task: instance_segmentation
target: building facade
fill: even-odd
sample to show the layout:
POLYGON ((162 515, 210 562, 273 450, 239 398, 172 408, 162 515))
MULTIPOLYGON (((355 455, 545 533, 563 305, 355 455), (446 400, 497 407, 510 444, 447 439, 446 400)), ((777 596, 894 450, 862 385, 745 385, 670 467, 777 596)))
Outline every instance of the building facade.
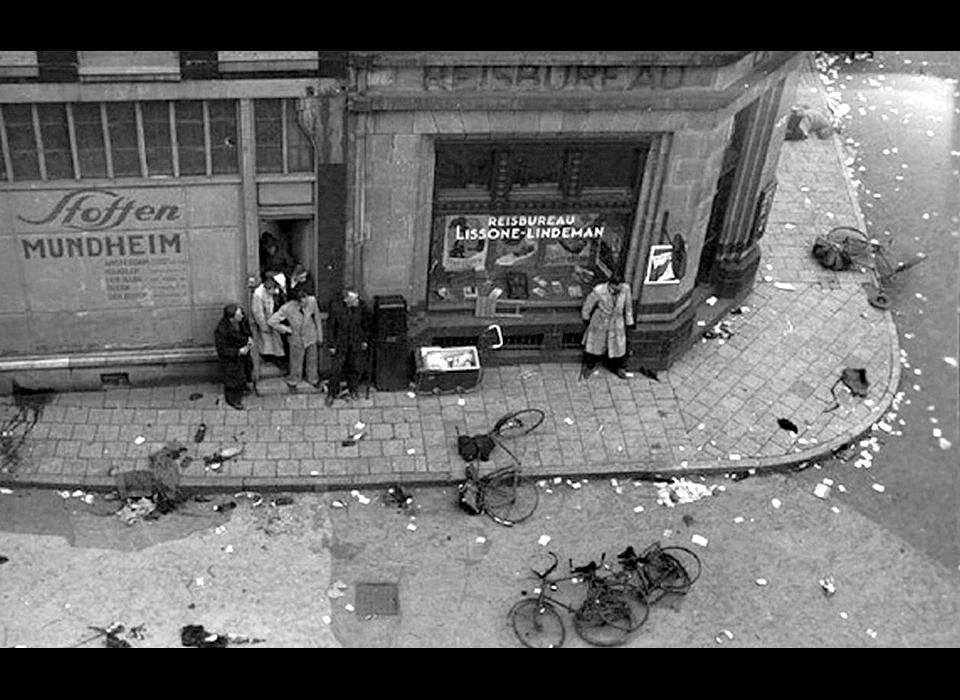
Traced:
POLYGON ((634 364, 667 368, 697 336, 694 318, 709 295, 736 300, 752 287, 767 210, 776 187, 774 174, 803 52, 456 52, 0 52, 0 391, 14 380, 27 385, 91 387, 211 373, 212 330, 226 302, 247 300, 266 263, 260 236, 269 231, 315 276, 322 305, 349 284, 368 297, 402 295, 408 303, 410 345, 471 345, 492 321, 503 326, 502 362, 575 358, 580 346, 579 309, 592 286, 617 271, 632 285, 637 324, 629 339, 634 364))

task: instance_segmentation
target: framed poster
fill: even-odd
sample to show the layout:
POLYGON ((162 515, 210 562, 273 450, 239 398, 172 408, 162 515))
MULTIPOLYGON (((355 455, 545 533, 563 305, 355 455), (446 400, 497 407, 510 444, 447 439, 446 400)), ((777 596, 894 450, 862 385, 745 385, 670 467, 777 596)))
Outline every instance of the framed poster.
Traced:
POLYGON ((680 280, 677 276, 674 269, 674 245, 653 245, 650 250, 644 285, 679 284, 680 280))

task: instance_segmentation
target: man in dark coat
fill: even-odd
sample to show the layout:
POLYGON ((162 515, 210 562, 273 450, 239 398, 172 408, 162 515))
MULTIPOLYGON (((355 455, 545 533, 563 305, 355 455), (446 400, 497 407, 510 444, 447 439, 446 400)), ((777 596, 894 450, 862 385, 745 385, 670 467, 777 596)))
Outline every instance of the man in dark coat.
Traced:
POLYGON ((357 392, 362 372, 366 371, 370 318, 365 305, 356 292, 348 289, 332 306, 329 317, 330 331, 330 351, 333 367, 325 405, 332 405, 335 398, 346 395, 353 399, 358 398, 357 392), (341 384, 346 382, 346 389, 341 392, 341 384))
POLYGON ((248 383, 252 380, 250 351, 254 345, 249 325, 241 308, 235 303, 225 305, 222 318, 215 329, 215 342, 226 403, 239 411, 244 409, 242 399, 248 383))

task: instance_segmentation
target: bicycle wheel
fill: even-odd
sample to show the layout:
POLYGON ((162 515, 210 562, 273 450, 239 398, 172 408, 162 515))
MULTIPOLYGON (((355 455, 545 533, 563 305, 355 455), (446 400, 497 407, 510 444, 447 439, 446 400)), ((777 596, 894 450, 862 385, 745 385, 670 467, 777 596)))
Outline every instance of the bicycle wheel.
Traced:
POLYGON ((552 605, 534 598, 526 598, 516 603, 511 609, 508 615, 515 633, 517 637, 523 645, 529 648, 559 648, 563 645, 565 638, 565 630, 562 619, 559 614, 552 605))
POLYGON ((488 516, 496 522, 508 526, 514 525, 530 518, 536 510, 539 502, 539 491, 533 483, 522 481, 516 470, 510 470, 494 476, 483 482, 483 507, 488 516))
POLYGON ((620 601, 603 597, 596 597, 587 599, 574 616, 574 628, 578 635, 585 641, 595 646, 608 647, 622 645, 629 637, 633 623, 632 615, 628 607, 620 601))
POLYGON ((649 613, 649 608, 646 598, 638 587, 632 584, 612 584, 601 596, 602 605, 600 610, 602 618, 609 624, 632 633, 641 627, 647 620, 649 613))
POLYGON ((531 408, 518 411, 508 414, 497 421, 492 432, 498 437, 509 439, 528 434, 543 422, 545 415, 543 411, 531 408))
POLYGON ((685 594, 692 585, 700 576, 702 567, 699 557, 692 551, 683 547, 667 547, 660 550, 659 556, 661 563, 649 562, 644 564, 644 572, 656 586, 668 592, 685 594))

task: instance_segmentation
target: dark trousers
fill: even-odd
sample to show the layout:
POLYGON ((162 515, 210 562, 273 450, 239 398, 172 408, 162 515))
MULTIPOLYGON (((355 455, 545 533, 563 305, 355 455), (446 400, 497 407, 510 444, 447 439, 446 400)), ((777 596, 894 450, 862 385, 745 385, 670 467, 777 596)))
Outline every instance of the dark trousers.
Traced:
POLYGON ((585 374, 593 370, 598 364, 602 364, 610 371, 615 374, 624 366, 627 356, 625 355, 616 358, 612 358, 607 355, 596 355, 585 352, 583 354, 583 366, 585 374))
POLYGON ((241 404, 247 386, 252 380, 252 361, 249 355, 240 357, 232 362, 221 364, 221 371, 223 375, 224 389, 224 397, 228 404, 241 404))
POLYGON ((333 357, 333 364, 329 391, 335 395, 339 393, 342 383, 346 382, 348 390, 352 393, 357 392, 360 383, 364 360, 362 353, 339 353, 333 357))

